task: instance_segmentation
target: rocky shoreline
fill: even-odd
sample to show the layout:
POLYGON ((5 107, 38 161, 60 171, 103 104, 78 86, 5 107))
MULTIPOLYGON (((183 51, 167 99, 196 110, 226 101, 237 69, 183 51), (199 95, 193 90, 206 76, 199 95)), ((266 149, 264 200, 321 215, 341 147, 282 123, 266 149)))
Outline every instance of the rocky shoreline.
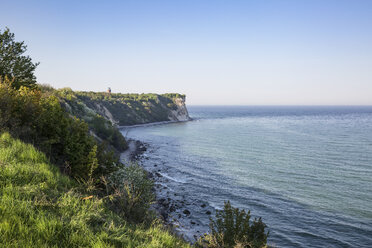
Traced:
MULTIPOLYGON (((203 221, 199 217, 200 215, 204 215, 208 221, 208 216, 214 216, 216 210, 206 202, 199 200, 188 199, 182 195, 182 192, 176 192, 171 189, 167 183, 170 179, 163 173, 164 169, 164 165, 154 163, 151 168, 143 168, 148 172, 149 178, 154 181, 155 202, 151 207, 164 222, 165 225, 167 226, 179 236, 191 243, 195 242, 198 238, 207 231, 206 228, 209 222, 203 221)), ((141 161, 149 159, 146 153, 149 152, 153 152, 149 144, 137 140, 129 139, 128 142, 129 146, 128 150, 121 155, 121 162, 125 163, 132 162, 137 162, 142 165, 141 161)))

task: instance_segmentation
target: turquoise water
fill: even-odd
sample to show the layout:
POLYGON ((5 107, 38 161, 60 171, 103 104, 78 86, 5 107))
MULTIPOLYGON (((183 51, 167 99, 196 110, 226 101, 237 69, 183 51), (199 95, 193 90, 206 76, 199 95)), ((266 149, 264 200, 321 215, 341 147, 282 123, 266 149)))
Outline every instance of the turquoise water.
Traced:
POLYGON ((187 207, 193 212, 189 218, 198 224, 199 232, 208 231, 208 217, 200 206, 201 201, 216 209, 222 208, 224 200, 229 200, 237 207, 251 210, 253 215, 262 217, 269 227, 270 232, 269 243, 278 247, 372 247, 372 107, 212 107, 194 106, 189 108, 190 116, 195 119, 189 122, 129 129, 127 136, 149 143, 150 148, 145 155, 144 166, 152 170, 155 163, 161 165, 162 174, 168 179, 165 183, 169 190, 185 197, 189 203, 187 207))

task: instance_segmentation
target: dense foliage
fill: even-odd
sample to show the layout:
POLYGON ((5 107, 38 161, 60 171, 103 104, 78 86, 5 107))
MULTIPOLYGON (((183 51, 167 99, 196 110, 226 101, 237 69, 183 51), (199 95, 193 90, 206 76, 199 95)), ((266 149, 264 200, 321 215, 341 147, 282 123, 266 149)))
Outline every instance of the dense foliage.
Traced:
POLYGON ((7 28, 2 32, 0 28, 0 76, 4 78, 5 77, 11 78, 13 80, 11 82, 13 87, 18 88, 22 86, 34 86, 36 82, 36 78, 34 72, 38 64, 39 63, 33 63, 30 57, 23 55, 26 51, 27 48, 24 42, 19 42, 15 41, 15 37, 13 33, 7 28))
POLYGON ((13 139, 9 133, 3 133, 0 138, 0 247, 89 247, 141 247, 145 248, 176 247, 190 247, 186 243, 170 234, 157 224, 148 227, 128 223, 119 215, 107 208, 107 197, 98 197, 87 192, 69 177, 61 174, 56 166, 50 164, 45 155, 36 149, 30 144, 26 144, 18 140, 13 139))
POLYGON ((77 117, 87 123, 89 128, 95 136, 99 139, 100 143, 104 146, 109 146, 107 150, 114 149, 118 152, 124 151, 127 147, 126 140, 114 124, 99 114, 99 110, 97 106, 91 106, 92 108, 88 107, 85 102, 81 101, 82 100, 77 97, 77 93, 73 91, 69 88, 65 88, 56 90, 51 87, 43 85, 38 87, 44 92, 48 92, 48 94, 57 96, 63 107, 66 112, 73 116, 77 117))
POLYGON ((224 205, 224 209, 216 212, 216 220, 210 219, 210 233, 201 238, 198 242, 199 247, 221 248, 225 247, 254 248, 261 248, 266 247, 268 234, 265 231, 266 225, 262 222, 261 218, 250 221, 251 216, 249 210, 247 213, 243 210, 232 207, 228 200, 224 205))
POLYGON ((33 144, 46 154, 52 161, 60 166, 61 170, 74 177, 86 180, 92 170, 92 166, 94 166, 94 176, 98 179, 101 175, 97 172, 104 173, 108 173, 116 167, 113 163, 118 160, 112 154, 98 145, 96 141, 89 135, 87 123, 75 117, 71 117, 63 110, 57 97, 53 95, 44 95, 40 90, 22 86, 18 89, 13 88, 12 81, 6 78, 0 80, 0 132, 9 132, 12 136, 33 144), (98 166, 93 163, 96 160, 98 161, 98 166))
POLYGON ((107 185, 110 192, 113 192, 111 200, 116 208, 118 213, 122 214, 127 220, 134 222, 143 222, 150 218, 151 216, 149 209, 155 198, 152 190, 153 186, 153 182, 148 179, 147 172, 137 164, 132 164, 132 165, 124 167, 114 173, 112 173, 108 179, 107 185))

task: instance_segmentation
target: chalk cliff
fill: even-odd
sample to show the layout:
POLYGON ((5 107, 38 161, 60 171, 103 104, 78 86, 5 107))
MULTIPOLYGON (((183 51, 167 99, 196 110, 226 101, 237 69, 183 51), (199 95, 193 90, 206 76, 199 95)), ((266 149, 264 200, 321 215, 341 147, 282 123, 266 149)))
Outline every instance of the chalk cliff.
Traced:
POLYGON ((185 121, 190 120, 187 108, 185 103, 186 99, 185 95, 176 93, 158 94, 129 94, 97 92, 83 92, 73 91, 68 88, 56 90, 56 93, 60 99, 62 104, 70 114, 84 120, 88 125, 92 134, 95 138, 107 142, 119 152, 127 148, 126 142, 116 127, 123 126, 143 124, 156 122, 173 121, 185 121))
POLYGON ((172 121, 186 121, 190 120, 190 119, 187 108, 186 107, 185 101, 185 97, 179 97, 173 99, 174 103, 176 106, 176 108, 170 110, 170 115, 169 113, 168 119, 172 121))

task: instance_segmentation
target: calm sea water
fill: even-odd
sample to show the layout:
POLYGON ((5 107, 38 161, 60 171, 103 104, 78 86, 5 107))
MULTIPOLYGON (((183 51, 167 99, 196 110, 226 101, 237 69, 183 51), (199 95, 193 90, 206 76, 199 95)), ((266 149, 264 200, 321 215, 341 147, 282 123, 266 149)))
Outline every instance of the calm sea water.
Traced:
MULTIPOLYGON (((127 136, 149 143, 150 148, 145 155, 144 166, 151 170, 158 169, 167 180, 164 187, 176 195, 182 195, 187 202, 187 207, 191 212, 190 218, 198 227, 200 232, 208 231, 208 216, 199 204, 203 202, 216 209, 222 208, 224 200, 230 200, 234 206, 250 210, 253 216, 261 216, 270 229, 269 243, 277 247, 372 247, 372 107, 249 107, 245 106, 219 107, 191 106, 189 111, 193 121, 182 123, 135 128, 126 131, 127 136)), ((186 225, 185 230, 196 230, 186 225)))

